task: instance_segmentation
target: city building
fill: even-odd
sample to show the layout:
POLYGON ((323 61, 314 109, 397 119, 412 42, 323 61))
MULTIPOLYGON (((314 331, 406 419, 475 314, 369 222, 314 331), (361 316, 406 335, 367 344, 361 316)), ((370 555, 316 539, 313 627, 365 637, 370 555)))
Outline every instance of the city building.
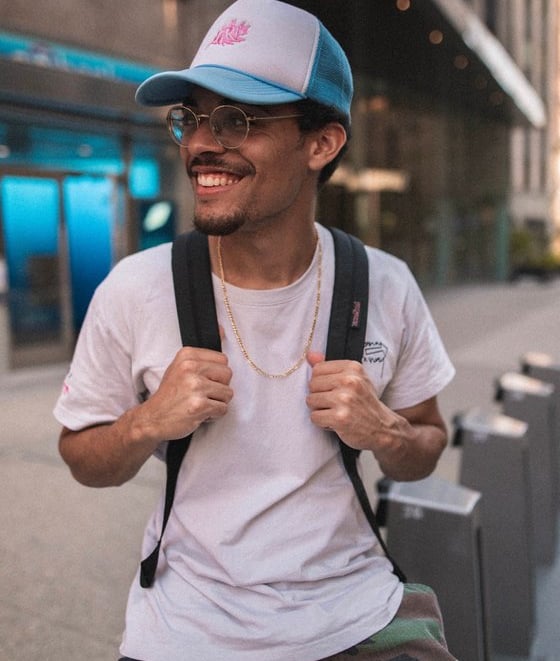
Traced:
MULTIPOLYGON (((304 0, 291 2, 317 14, 343 45, 353 66, 356 86, 351 147, 340 170, 322 192, 320 218, 324 223, 340 226, 407 260, 422 286, 446 286, 467 281, 506 279, 509 274, 511 228, 526 229, 544 245, 554 239, 560 220, 558 182, 557 62, 557 0, 350 0, 304 0)), ((186 66, 208 26, 230 0, 96 0, 45 0, 31 8, 22 0, 0 0, 0 261, 5 261, 5 294, 0 280, 0 344, 0 370, 68 359, 94 287, 119 258, 167 239, 188 226, 191 197, 173 144, 166 134, 163 111, 136 107, 133 90, 152 71, 186 66)))

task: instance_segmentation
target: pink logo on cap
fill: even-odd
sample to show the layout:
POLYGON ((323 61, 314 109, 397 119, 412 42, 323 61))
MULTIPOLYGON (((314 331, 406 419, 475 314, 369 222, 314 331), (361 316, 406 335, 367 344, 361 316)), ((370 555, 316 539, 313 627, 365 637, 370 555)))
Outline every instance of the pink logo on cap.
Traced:
POLYGON ((243 42, 245 40, 251 26, 245 20, 238 24, 236 19, 232 19, 230 23, 222 27, 212 41, 210 45, 232 45, 243 42))

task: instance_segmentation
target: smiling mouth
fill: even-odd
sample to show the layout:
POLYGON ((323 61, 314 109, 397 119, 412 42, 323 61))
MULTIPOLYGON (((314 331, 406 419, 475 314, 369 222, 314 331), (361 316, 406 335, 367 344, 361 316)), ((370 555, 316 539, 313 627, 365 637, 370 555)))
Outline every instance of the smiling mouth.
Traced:
POLYGON ((215 173, 198 173, 196 176, 197 184, 202 187, 206 188, 219 187, 228 187, 236 184, 243 178, 230 174, 232 173, 217 172, 215 173))

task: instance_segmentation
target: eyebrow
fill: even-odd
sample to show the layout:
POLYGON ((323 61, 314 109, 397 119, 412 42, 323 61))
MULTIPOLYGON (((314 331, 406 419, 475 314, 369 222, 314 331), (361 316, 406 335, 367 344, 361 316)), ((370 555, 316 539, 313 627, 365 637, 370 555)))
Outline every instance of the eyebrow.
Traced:
MULTIPOLYGON (((219 100, 216 106, 225 105, 229 105, 241 108, 242 109, 249 114, 253 114, 258 117, 260 112, 267 115, 272 115, 272 107, 269 105, 256 105, 224 97, 219 100)), ((197 102, 191 97, 187 97, 182 100, 182 105, 197 108, 199 107, 197 102)))
MULTIPOLYGON (((222 105, 238 105, 242 102, 234 101, 235 100, 223 97, 217 101, 216 107, 222 105)), ((189 96, 190 97, 184 97, 182 101, 183 105, 193 106, 194 107, 198 107, 198 102, 194 98, 189 96)))

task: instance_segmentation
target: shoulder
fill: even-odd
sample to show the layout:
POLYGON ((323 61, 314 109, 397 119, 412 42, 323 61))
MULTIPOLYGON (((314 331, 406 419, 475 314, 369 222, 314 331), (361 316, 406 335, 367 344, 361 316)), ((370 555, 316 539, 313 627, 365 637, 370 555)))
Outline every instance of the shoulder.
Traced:
POLYGON ((150 248, 128 256, 119 261, 113 268, 107 279, 112 281, 127 282, 143 282, 152 280, 156 276, 160 276, 170 273, 171 265, 171 243, 165 243, 152 248, 150 248))
POLYGON ((422 294, 414 276, 409 267, 403 260, 380 249, 366 246, 369 262, 370 297, 393 310, 400 308, 411 302, 422 298, 422 294))
POLYGON ((97 319, 104 325, 113 327, 120 326, 127 328, 146 315, 158 314, 162 305, 173 305, 173 286, 171 264, 171 244, 167 243, 128 256, 119 261, 97 288, 90 304, 90 316, 97 319))
MULTIPOLYGON (((401 307, 411 294, 414 298, 421 295, 415 279, 408 265, 401 259, 378 248, 373 247, 363 244, 368 258, 369 272, 370 303, 375 302, 383 306, 387 302, 391 305, 391 309, 395 310, 395 306, 401 307)), ((332 237, 326 226, 317 225, 322 241, 332 255, 334 247, 332 237)))
MULTIPOLYGON (((408 266, 403 260, 378 248, 372 247, 364 244, 369 263, 370 273, 370 278, 373 274, 376 278, 399 279, 412 279, 412 275, 408 266)), ((330 232, 326 226, 317 224, 321 239, 331 251, 333 248, 333 240, 330 232)))
POLYGON ((172 282, 171 264, 171 243, 166 243, 128 256, 119 261, 98 288, 99 295, 108 294, 126 297, 131 296, 135 298, 140 295, 144 298, 153 294, 155 290, 159 290, 172 282))
POLYGON ((403 260, 380 249, 369 246, 365 246, 371 269, 379 276, 383 276, 395 278, 413 278, 408 266, 403 260))

